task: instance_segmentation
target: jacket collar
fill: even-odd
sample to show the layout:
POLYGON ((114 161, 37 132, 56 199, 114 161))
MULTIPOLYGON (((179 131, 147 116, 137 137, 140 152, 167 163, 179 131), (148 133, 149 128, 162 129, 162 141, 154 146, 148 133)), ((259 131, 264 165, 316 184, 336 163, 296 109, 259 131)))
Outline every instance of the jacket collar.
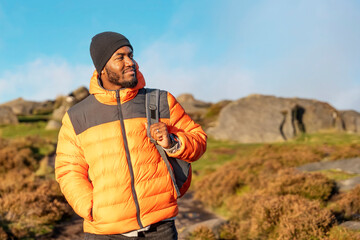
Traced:
MULTIPOLYGON (((93 94, 96 98, 96 99, 102 103, 110 105, 114 105, 117 104, 116 95, 116 91, 114 90, 109 90, 105 89, 101 86, 98 72, 95 70, 92 77, 90 81, 90 94, 93 94)), ((136 76, 138 80, 138 84, 133 88, 123 88, 119 90, 120 92, 120 99, 121 103, 127 102, 128 101, 134 98, 137 94, 139 89, 143 88, 145 85, 145 80, 142 74, 139 70, 138 64, 136 62, 136 76)))

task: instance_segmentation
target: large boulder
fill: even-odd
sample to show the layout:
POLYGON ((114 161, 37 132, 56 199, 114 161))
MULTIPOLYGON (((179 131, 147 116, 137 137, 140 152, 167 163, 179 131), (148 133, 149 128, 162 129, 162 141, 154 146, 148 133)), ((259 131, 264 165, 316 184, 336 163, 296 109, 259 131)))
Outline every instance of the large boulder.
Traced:
POLYGON ((296 105, 300 107, 300 112, 303 111, 302 115, 297 117, 299 121, 303 121, 304 132, 310 133, 314 133, 323 130, 329 130, 331 129, 337 131, 343 131, 344 129, 342 120, 340 112, 333 107, 327 103, 315 100, 304 99, 294 98, 294 102, 296 102, 296 105))
POLYGON ((16 115, 15 115, 10 107, 6 106, 0 106, 0 125, 15 124, 19 123, 18 122, 18 119, 16 115))
POLYGON ((349 110, 345 111, 340 111, 340 114, 343 120, 345 130, 350 133, 360 133, 360 113, 355 111, 349 110))
POLYGON ((54 104, 55 108, 52 115, 51 120, 49 120, 48 125, 47 123, 46 129, 59 129, 61 126, 61 121, 63 117, 70 107, 81 101, 87 97, 88 95, 89 97, 89 92, 87 88, 85 87, 80 87, 72 92, 67 96, 60 96, 56 99, 54 104))
POLYGON ((342 124, 340 116, 336 109, 325 103, 313 100, 293 98, 281 98, 272 96, 256 95, 252 95, 240 99, 229 104, 221 110, 216 127, 208 128, 208 133, 217 139, 228 140, 232 140, 247 143, 283 141, 294 137, 303 132, 315 132, 326 129, 334 129, 342 132, 342 124))
POLYGON ((176 98, 177 100, 184 109, 187 114, 191 116, 193 120, 199 123, 201 123, 203 120, 208 110, 208 109, 211 105, 211 103, 204 102, 196 99, 190 94, 182 94, 176 98))
POLYGON ((196 99, 190 94, 182 94, 176 98, 178 102, 179 102, 186 112, 186 113, 190 115, 199 114, 205 114, 207 111, 208 107, 212 106, 211 105, 211 103, 204 102, 196 99))
POLYGON ((87 97, 88 95, 89 97, 89 91, 86 87, 82 86, 83 87, 80 87, 69 94, 69 96, 75 97, 74 98, 76 103, 81 101, 87 97))
POLYGON ((34 101, 29 101, 25 100, 22 98, 17 98, 17 99, 7 102, 1 105, 2 106, 6 106, 10 107, 15 115, 23 115, 42 114, 46 114, 52 112, 53 108, 53 102, 51 101, 38 102, 34 101))

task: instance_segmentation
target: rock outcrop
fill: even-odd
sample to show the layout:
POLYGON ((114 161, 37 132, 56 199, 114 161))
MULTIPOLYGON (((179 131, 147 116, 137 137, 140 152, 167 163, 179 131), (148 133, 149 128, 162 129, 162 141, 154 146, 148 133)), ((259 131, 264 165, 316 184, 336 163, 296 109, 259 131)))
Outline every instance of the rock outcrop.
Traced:
POLYGON ((53 101, 46 101, 42 102, 30 101, 25 100, 22 98, 18 98, 0 105, 3 106, 7 106, 11 108, 14 114, 18 116, 21 115, 44 114, 46 114, 52 112, 53 108, 53 101))
POLYGON ((218 139, 227 140, 232 140, 247 143, 283 141, 294 137, 302 132, 312 133, 327 129, 343 130, 343 123, 340 115, 338 111, 327 103, 314 100, 291 98, 280 98, 272 96, 256 95, 250 95, 250 96, 240 99, 229 104, 221 110, 217 124, 215 127, 208 129, 208 133, 218 139))
POLYGON ((46 129, 50 130, 53 129, 59 129, 61 126, 61 121, 63 117, 69 108, 79 102, 86 98, 89 94, 88 88, 84 87, 80 87, 72 92, 67 96, 62 96, 58 97, 55 101, 55 110, 54 110, 51 118, 48 123, 46 127, 46 129))
POLYGON ((347 132, 352 133, 360 133, 360 113, 350 110, 346 110, 348 111, 340 111, 341 118, 343 119, 344 127, 347 132))
POLYGON ((10 107, 6 106, 0 106, 0 125, 11 124, 16 124, 18 123, 18 119, 16 115, 15 115, 10 107))
POLYGON ((204 118, 206 113, 208 109, 211 105, 211 103, 204 102, 196 99, 190 94, 182 94, 176 98, 178 102, 179 102, 186 112, 188 114, 192 117, 193 120, 198 121, 199 121, 204 118))

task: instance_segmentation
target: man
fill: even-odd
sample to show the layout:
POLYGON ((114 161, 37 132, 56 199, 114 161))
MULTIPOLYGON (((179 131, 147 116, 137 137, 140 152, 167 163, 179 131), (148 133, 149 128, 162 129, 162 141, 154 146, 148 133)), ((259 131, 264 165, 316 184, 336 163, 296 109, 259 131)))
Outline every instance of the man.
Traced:
MULTIPOLYGON (((78 215, 84 218, 85 239, 178 239, 174 219, 178 212, 177 201, 178 196, 169 171, 157 148, 147 135, 147 124, 145 104, 145 81, 133 56, 133 49, 128 39, 119 33, 104 32, 93 36, 90 48, 90 53, 96 69, 90 82, 90 96, 73 107, 65 114, 59 134, 55 171, 57 180, 65 197, 78 215)), ((199 125, 193 122, 173 96, 165 91, 160 91, 160 121, 150 126, 151 137, 166 151, 168 156, 190 162, 199 159, 206 149, 206 135, 199 125)))

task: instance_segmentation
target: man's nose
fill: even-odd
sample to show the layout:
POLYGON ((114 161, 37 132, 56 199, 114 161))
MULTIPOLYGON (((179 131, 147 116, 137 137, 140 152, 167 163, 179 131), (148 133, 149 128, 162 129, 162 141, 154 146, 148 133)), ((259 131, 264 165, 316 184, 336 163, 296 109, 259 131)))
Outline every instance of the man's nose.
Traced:
POLYGON ((129 57, 125 57, 125 62, 126 66, 134 66, 135 64, 134 60, 129 57))

